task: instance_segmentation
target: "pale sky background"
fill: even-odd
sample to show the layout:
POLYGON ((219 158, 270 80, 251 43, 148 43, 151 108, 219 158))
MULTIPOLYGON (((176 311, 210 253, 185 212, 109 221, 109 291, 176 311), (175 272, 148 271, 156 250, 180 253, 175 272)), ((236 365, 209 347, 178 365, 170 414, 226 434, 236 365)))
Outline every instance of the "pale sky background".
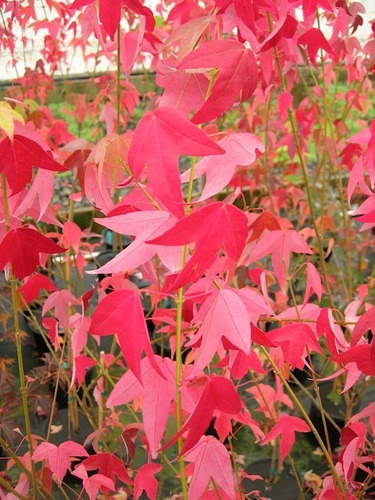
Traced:
MULTIPOLYGON (((25 66, 23 62, 23 51, 21 43, 16 45, 16 55, 19 59, 16 70, 11 64, 11 58, 8 52, 0 48, 0 81, 15 79, 17 75, 17 70, 20 77, 24 72, 25 66)), ((79 50, 74 54, 71 49, 69 56, 69 75, 77 75, 92 72, 94 68, 94 63, 93 59, 87 64, 83 59, 79 50)), ((362 0, 362 3, 366 9, 366 13, 361 15, 364 19, 364 25, 357 30, 356 35, 362 44, 366 40, 371 30, 370 25, 368 21, 375 19, 375 0, 362 0)), ((34 47, 28 47, 25 52, 25 58, 29 67, 34 68, 37 61, 40 57, 40 51, 43 47, 45 34, 48 34, 47 30, 40 30, 34 42, 34 47)), ((103 59, 103 62, 97 66, 96 71, 98 72, 110 69, 109 63, 103 59)), ((40 14, 40 18, 44 19, 44 12, 38 1, 36 0, 36 9, 40 14)), ((156 2, 153 0, 146 0, 145 5, 149 7, 155 12, 153 6, 156 2)), ((93 37, 93 52, 96 52, 97 42, 93 37)), ((330 36, 330 30, 328 29, 326 36, 330 36)), ((63 72, 66 73, 67 68, 63 66, 63 72)), ((55 74, 59 74, 58 70, 55 74)))

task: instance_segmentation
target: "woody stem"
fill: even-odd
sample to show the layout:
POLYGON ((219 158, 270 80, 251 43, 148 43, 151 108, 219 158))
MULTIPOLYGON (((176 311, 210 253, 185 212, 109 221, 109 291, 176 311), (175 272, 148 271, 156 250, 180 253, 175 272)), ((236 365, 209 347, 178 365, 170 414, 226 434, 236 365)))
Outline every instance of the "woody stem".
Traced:
MULTIPOLYGON (((17 287, 16 281, 11 268, 9 272, 11 289, 13 315, 18 366, 20 381, 20 388, 27 438, 28 445, 30 456, 32 459, 33 447, 30 420, 29 416, 26 389, 24 368, 22 351, 21 336, 19 321, 17 287)), ((10 222, 6 180, 5 176, 2 172, 1 178, 4 212, 6 232, 10 232, 10 222)), ((37 500, 38 494, 35 466, 33 460, 31 460, 32 481, 34 492, 34 498, 37 500)))

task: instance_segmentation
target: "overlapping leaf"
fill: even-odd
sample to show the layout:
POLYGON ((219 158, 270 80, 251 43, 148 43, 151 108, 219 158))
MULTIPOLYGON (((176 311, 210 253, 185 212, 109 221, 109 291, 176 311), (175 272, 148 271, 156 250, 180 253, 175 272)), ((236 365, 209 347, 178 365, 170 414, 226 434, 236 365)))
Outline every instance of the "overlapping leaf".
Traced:
POLYGON ((184 434, 187 429, 189 430, 180 454, 183 454, 190 450, 196 444, 207 429, 212 419, 214 410, 219 410, 225 413, 233 415, 241 412, 242 403, 240 397, 236 391, 232 381, 222 376, 212 375, 207 382, 199 400, 190 416, 183 425, 179 431, 164 447, 168 447, 178 440, 178 438, 184 434))
POLYGON ((15 277, 19 279, 23 279, 33 273, 40 264, 40 253, 52 254, 64 252, 66 250, 55 243, 50 239, 33 229, 25 227, 10 230, 5 236, 1 242, 0 247, 0 270, 3 270, 6 265, 10 263, 12 267, 12 271, 15 277))
POLYGON ((96 222, 120 234, 135 236, 135 240, 106 264, 92 273, 112 273, 133 271, 141 265, 149 260, 157 253, 165 265, 172 271, 177 270, 180 260, 180 249, 171 247, 167 248, 151 244, 145 241, 164 232, 168 229, 173 226, 176 220, 168 211, 144 210, 135 212, 103 218, 94 219, 96 222))
POLYGON ((20 191, 31 181, 32 175, 32 168, 35 166, 43 169, 62 172, 68 169, 53 159, 52 155, 46 151, 35 141, 25 136, 16 133, 12 142, 9 137, 5 137, 0 143, 0 155, 1 159, 0 166, 0 172, 4 173, 6 177, 13 194, 20 191))
MULTIPOLYGON (((121 6, 124 5, 132 11, 137 14, 145 16, 147 27, 152 32, 154 25, 154 20, 152 12, 149 8, 143 6, 139 0, 99 0, 99 18, 109 36, 113 39, 120 22, 121 16, 121 6)), ((73 8, 79 8, 91 4, 95 0, 75 0, 70 7, 73 8)))
POLYGON ((235 499, 234 484, 230 457, 227 448, 219 441, 211 436, 202 436, 198 443, 186 455, 186 460, 194 463, 194 472, 189 487, 188 496, 190 500, 199 500, 208 483, 211 478, 215 483, 218 486, 233 500, 235 499))
POLYGON ((188 70, 198 70, 205 71, 209 68, 218 68, 219 72, 216 77, 209 96, 203 105, 192 118, 193 123, 199 123, 212 120, 219 116, 225 111, 231 108, 240 95, 241 102, 247 100, 253 93, 256 87, 258 76, 257 66, 255 57, 253 53, 250 49, 245 48, 243 44, 235 40, 227 40, 222 39, 207 42, 203 44, 197 49, 193 51, 184 58, 178 68, 188 70))
POLYGON ((175 370, 174 363, 168 358, 162 358, 155 356, 158 367, 163 376, 156 372, 147 358, 143 359, 140 364, 141 373, 143 385, 140 384, 139 380, 131 370, 127 371, 119 380, 108 398, 107 403, 108 407, 115 406, 127 403, 139 396, 143 397, 142 410, 144 427, 152 455, 156 456, 158 450, 166 427, 172 401, 175 397, 175 381, 174 376, 175 370))
MULTIPOLYGON (((205 175, 205 185, 199 200, 203 201, 218 193, 228 185, 236 170, 236 166, 250 166, 256 159, 258 154, 264 152, 264 146, 260 139, 252 134, 246 133, 238 133, 228 135, 219 141, 218 145, 222 147, 225 151, 223 155, 216 157, 209 156, 202 159, 196 164, 194 171, 194 180, 201 175, 205 175)), ((181 180, 186 183, 189 179, 190 169, 181 176, 181 180)))
POLYGON ((141 380, 141 357, 144 350, 152 365, 158 371, 151 346, 140 297, 138 293, 131 289, 124 289, 122 290, 117 290, 103 298, 94 311, 90 328, 90 333, 94 335, 103 336, 114 334, 116 335, 124 357, 129 367, 134 373, 138 380, 141 380))
POLYGON ((286 232, 280 230, 277 230, 264 234, 253 250, 249 259, 249 263, 254 262, 268 255, 272 255, 272 264, 277 278, 281 286, 284 286, 286 273, 285 268, 288 269, 290 261, 290 256, 291 252, 307 254, 311 254, 313 253, 301 235, 294 230, 290 230, 286 232))
POLYGON ((195 252, 177 278, 173 285, 174 290, 200 278, 205 271, 211 266, 217 257, 222 246, 230 258, 234 260, 238 259, 244 247, 247 235, 247 219, 245 214, 235 206, 226 204, 222 202, 216 202, 192 212, 189 216, 178 221, 173 228, 156 238, 148 240, 147 243, 162 245, 185 245, 195 241, 195 252))
POLYGON ((91 471, 98 470, 98 474, 100 474, 110 479, 114 482, 116 476, 122 481, 127 484, 134 484, 130 477, 122 461, 115 455, 111 453, 98 453, 83 460, 82 464, 87 471, 91 471))
POLYGON ((60 485, 75 456, 76 457, 86 457, 89 455, 82 445, 72 441, 67 441, 57 446, 51 443, 45 442, 41 443, 35 450, 33 454, 33 461, 38 462, 43 460, 47 461, 50 469, 57 479, 60 485))
POLYGON ((148 180, 147 189, 154 198, 178 217, 182 217, 184 212, 183 207, 183 200, 178 165, 178 158, 180 154, 185 154, 197 156, 213 155, 223 153, 222 148, 215 143, 198 127, 182 117, 176 110, 170 107, 161 107, 154 111, 145 113, 137 127, 130 147, 128 159, 131 172, 137 180, 145 169, 148 180))

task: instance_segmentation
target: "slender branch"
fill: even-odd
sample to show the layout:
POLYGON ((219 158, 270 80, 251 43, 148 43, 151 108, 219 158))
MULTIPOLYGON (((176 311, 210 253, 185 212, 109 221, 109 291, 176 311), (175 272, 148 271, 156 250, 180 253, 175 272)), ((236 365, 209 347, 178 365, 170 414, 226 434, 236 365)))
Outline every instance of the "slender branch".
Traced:
MULTIPOLYGON (((27 438, 31 462, 32 481, 35 499, 37 500, 38 496, 36 473, 35 468, 35 464, 32 459, 33 449, 33 444, 31 432, 31 428, 26 390, 24 367, 22 350, 20 326, 19 321, 17 284, 11 268, 9 272, 11 289, 15 335, 20 383, 20 388, 27 438)), ((9 206, 8 205, 6 179, 4 174, 2 172, 1 176, 3 200, 6 231, 9 232, 10 228, 9 206)))
POLYGON ((117 55, 116 86, 116 133, 120 135, 120 122, 121 100, 121 27, 119 23, 117 31, 117 55))
POLYGON ((18 498, 22 500, 28 500, 28 497, 26 497, 21 494, 7 481, 1 476, 0 477, 0 485, 8 491, 18 498))
POLYGON ((272 358, 268 352, 263 346, 259 346, 267 359, 271 365, 275 373, 279 378, 295 404, 298 408, 300 412, 312 431, 320 446, 327 461, 334 479, 339 488, 342 495, 345 500, 347 499, 346 495, 345 488, 336 470, 335 466, 333 462, 330 454, 327 449, 316 428, 311 420, 302 404, 299 400, 283 375, 272 358))

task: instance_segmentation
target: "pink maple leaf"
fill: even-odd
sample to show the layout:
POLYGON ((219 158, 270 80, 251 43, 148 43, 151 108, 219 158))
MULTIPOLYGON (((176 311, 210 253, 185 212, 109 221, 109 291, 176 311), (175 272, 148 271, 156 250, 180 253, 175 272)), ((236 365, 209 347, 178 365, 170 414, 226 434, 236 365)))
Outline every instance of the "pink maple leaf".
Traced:
MULTIPOLYGON (((204 158, 197 163, 194 170, 194 180, 201 175, 205 175, 206 180, 204 188, 198 201, 203 201, 220 192, 223 188, 227 186, 235 173, 237 166, 249 166, 254 162, 259 154, 264 152, 264 146, 260 139, 253 134, 245 133, 237 133, 235 134, 229 134, 219 141, 217 144, 225 150, 224 154, 216 157, 210 156, 204 158)), ((182 182, 188 182, 190 174, 190 169, 181 175, 182 182)))
POLYGON ((83 483, 83 487, 87 493, 90 500, 96 500, 98 497, 98 493, 100 489, 107 491, 115 491, 115 485, 113 480, 109 478, 102 474, 94 474, 89 477, 86 470, 82 464, 80 464, 73 470, 72 474, 81 479, 83 483))
POLYGON ((176 219, 169 212, 158 210, 144 210, 120 215, 114 215, 110 217, 94 219, 96 222, 120 234, 135 236, 134 241, 106 264, 97 270, 89 273, 111 273, 135 271, 141 265, 148 261, 157 253, 164 264, 172 271, 179 269, 181 252, 180 248, 164 247, 151 244, 146 241, 157 236, 174 226, 176 219))
POLYGON ((231 344, 242 351, 246 354, 250 354, 251 336, 250 322, 245 305, 234 289, 223 289, 215 292, 203 304, 193 322, 204 321, 194 337, 187 346, 195 347, 199 344, 199 349, 191 376, 193 376, 200 372, 212 359, 218 347, 222 337, 228 338, 231 344))
POLYGON ((199 441, 185 456, 186 460, 194 463, 194 470, 192 478, 189 485, 188 495, 190 500, 196 500, 200 499, 210 479, 226 493, 230 499, 235 500, 234 484, 230 457, 228 451, 225 446, 212 436, 202 436, 199 441))
POLYGON ((129 167, 134 177, 138 179, 146 167, 148 182, 148 190, 153 197, 178 217, 184 216, 183 203, 178 165, 178 158, 180 154, 199 156, 220 154, 224 151, 207 136, 205 132, 180 115, 176 110, 170 107, 161 107, 154 111, 145 113, 136 128, 129 151, 129 167))
POLYGON ((44 317, 49 310, 54 309, 54 316, 58 319, 60 323, 63 328, 67 328, 69 320, 69 310, 70 306, 75 305, 79 305, 81 304, 80 300, 75 297, 70 291, 64 289, 51 293, 44 303, 42 311, 42 314, 44 317))
POLYGON ((251 253, 248 263, 250 263, 259 260, 270 254, 272 257, 272 264, 277 278, 281 287, 284 287, 285 281, 285 268, 288 269, 290 261, 290 256, 291 252, 309 254, 313 253, 301 235, 294 230, 290 230, 286 232, 280 230, 276 230, 265 234, 264 234, 251 253))
POLYGON ((163 377, 156 373, 147 358, 142 359, 140 366, 143 384, 143 387, 134 373, 130 370, 125 373, 116 384, 107 401, 107 407, 115 406, 125 404, 139 396, 143 397, 142 410, 143 420, 145 432, 149 443, 152 455, 156 456, 162 438, 166 427, 172 401, 175 397, 175 380, 174 376, 175 370, 174 363, 168 358, 161 358, 155 355, 155 359, 158 364, 159 370, 163 373, 163 377))
POLYGON ((51 443, 45 442, 41 443, 35 450, 33 454, 33 460, 36 462, 46 460, 51 471, 56 477, 58 482, 61 483, 66 473, 75 457, 86 457, 89 455, 82 445, 72 441, 67 441, 57 446, 51 443))

